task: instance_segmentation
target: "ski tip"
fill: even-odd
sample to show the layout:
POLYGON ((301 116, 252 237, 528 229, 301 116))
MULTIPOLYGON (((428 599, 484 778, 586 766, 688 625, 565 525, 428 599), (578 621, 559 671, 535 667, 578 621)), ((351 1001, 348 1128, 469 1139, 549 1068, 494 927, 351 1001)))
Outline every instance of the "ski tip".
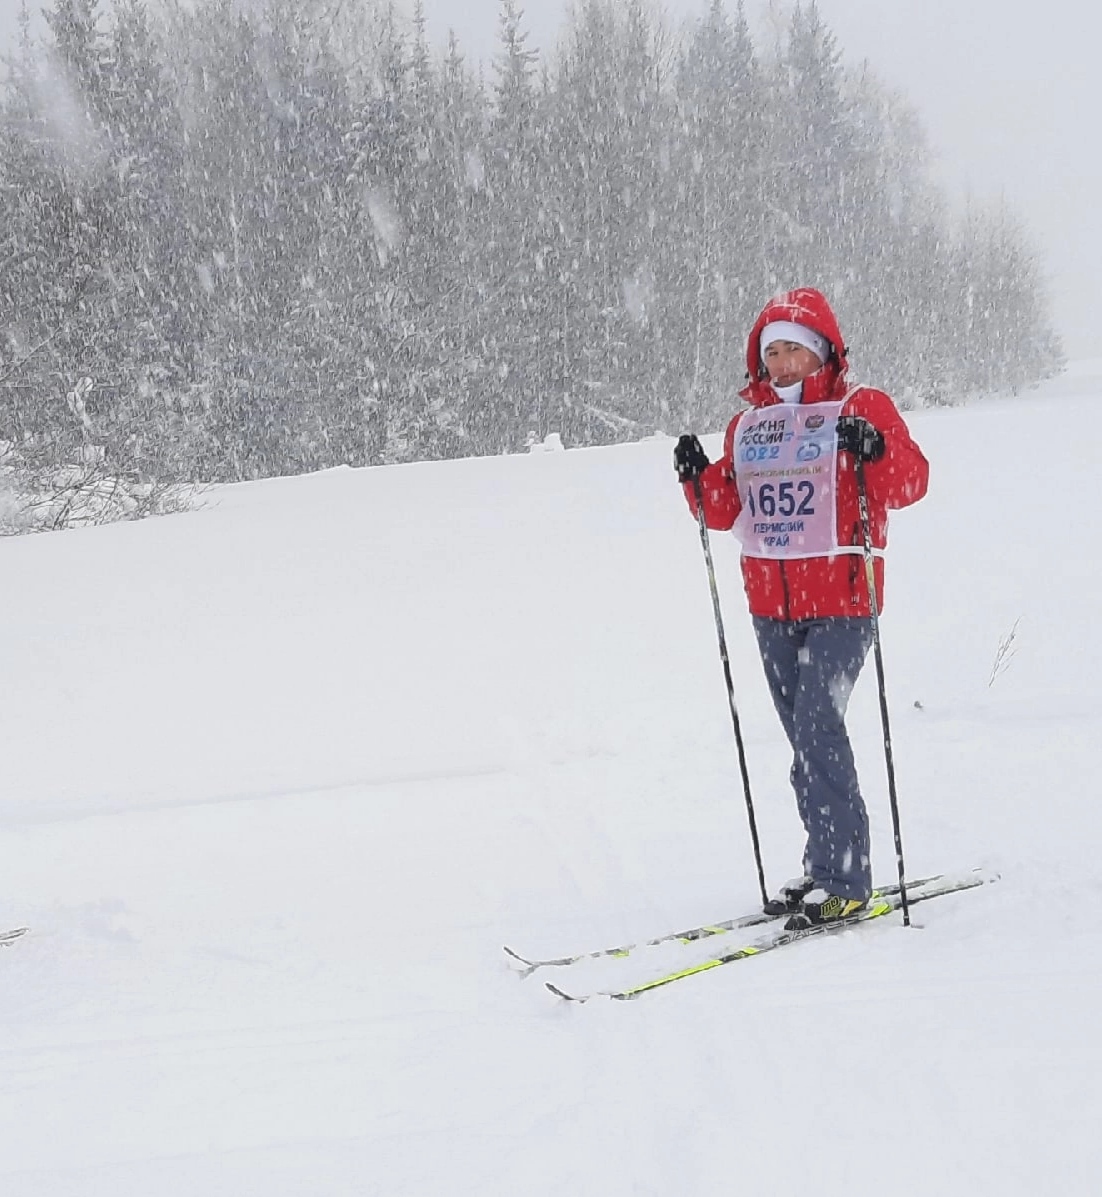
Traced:
POLYGON ((526 979, 540 967, 541 963, 528 960, 508 947, 502 947, 508 958, 507 965, 511 973, 522 980, 526 979), (517 964, 521 967, 513 967, 517 964))
POLYGON ((6 945, 20 938, 29 932, 29 927, 20 927, 0 933, 0 945, 6 945))
POLYGON ((557 997, 566 1001, 580 1004, 585 1002, 587 998, 583 996, 576 996, 563 991, 551 982, 545 982, 545 987, 553 994, 557 997))

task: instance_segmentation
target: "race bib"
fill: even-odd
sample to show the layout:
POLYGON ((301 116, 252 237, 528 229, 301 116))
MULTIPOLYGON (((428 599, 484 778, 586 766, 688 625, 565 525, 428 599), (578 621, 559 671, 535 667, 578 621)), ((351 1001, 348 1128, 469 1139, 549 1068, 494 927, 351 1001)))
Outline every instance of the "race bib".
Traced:
POLYGON ((742 508, 733 528, 746 556, 779 559, 796 559, 862 551, 860 546, 837 545, 836 488, 837 462, 836 424, 847 397, 839 401, 810 404, 778 404, 752 410, 740 420, 733 449, 735 478, 742 508))

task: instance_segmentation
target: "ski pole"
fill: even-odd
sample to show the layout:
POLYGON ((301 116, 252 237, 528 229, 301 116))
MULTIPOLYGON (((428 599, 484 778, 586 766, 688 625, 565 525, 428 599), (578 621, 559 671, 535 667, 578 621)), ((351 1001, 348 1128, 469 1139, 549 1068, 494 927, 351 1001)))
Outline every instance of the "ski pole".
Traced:
POLYGON ((863 551, 873 636, 873 642, 889 794, 897 862, 903 920, 905 926, 911 925, 905 879, 905 873, 894 765, 879 624, 879 613, 876 593, 874 563, 868 501, 863 458, 855 453, 855 467, 863 541, 863 551))
POLYGON ((734 695, 733 683, 707 526, 705 520, 702 487, 698 476, 693 479, 693 484, 701 542, 706 563, 720 653, 737 751, 757 872, 763 905, 768 901, 758 833, 752 798, 740 721, 734 695))

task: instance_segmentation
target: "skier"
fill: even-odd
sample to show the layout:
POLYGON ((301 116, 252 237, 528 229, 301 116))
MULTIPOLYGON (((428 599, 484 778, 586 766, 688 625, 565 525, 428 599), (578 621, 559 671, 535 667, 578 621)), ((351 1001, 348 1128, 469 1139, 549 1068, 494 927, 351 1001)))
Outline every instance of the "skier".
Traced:
POLYGON ((806 837, 802 876, 786 883, 765 906, 766 913, 798 912, 811 924, 847 918, 862 910, 872 895, 868 820, 844 720, 849 697, 874 638, 855 463, 862 462, 873 550, 877 611, 882 610, 887 511, 917 503, 926 493, 929 467, 890 397, 883 390, 847 383, 847 353, 835 316, 824 294, 804 287, 776 297, 765 306, 751 330, 747 346, 748 386, 739 394, 751 405, 737 413, 726 430, 722 459, 711 464, 695 434, 682 435, 674 449, 675 468, 695 518, 698 486, 708 528, 733 532, 740 542, 744 584, 763 667, 775 706, 794 755, 790 776, 806 837))

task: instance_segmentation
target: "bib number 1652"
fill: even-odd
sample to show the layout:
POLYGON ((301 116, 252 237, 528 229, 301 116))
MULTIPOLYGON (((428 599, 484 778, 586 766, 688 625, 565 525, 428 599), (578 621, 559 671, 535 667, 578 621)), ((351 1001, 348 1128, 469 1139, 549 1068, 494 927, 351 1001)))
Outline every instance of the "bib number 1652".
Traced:
POLYGON ((815 509, 812 504, 815 494, 814 484, 807 479, 796 482, 784 481, 778 483, 762 482, 755 487, 751 484, 747 490, 747 503, 752 516, 761 515, 768 518, 778 515, 785 517, 814 515, 815 509))

